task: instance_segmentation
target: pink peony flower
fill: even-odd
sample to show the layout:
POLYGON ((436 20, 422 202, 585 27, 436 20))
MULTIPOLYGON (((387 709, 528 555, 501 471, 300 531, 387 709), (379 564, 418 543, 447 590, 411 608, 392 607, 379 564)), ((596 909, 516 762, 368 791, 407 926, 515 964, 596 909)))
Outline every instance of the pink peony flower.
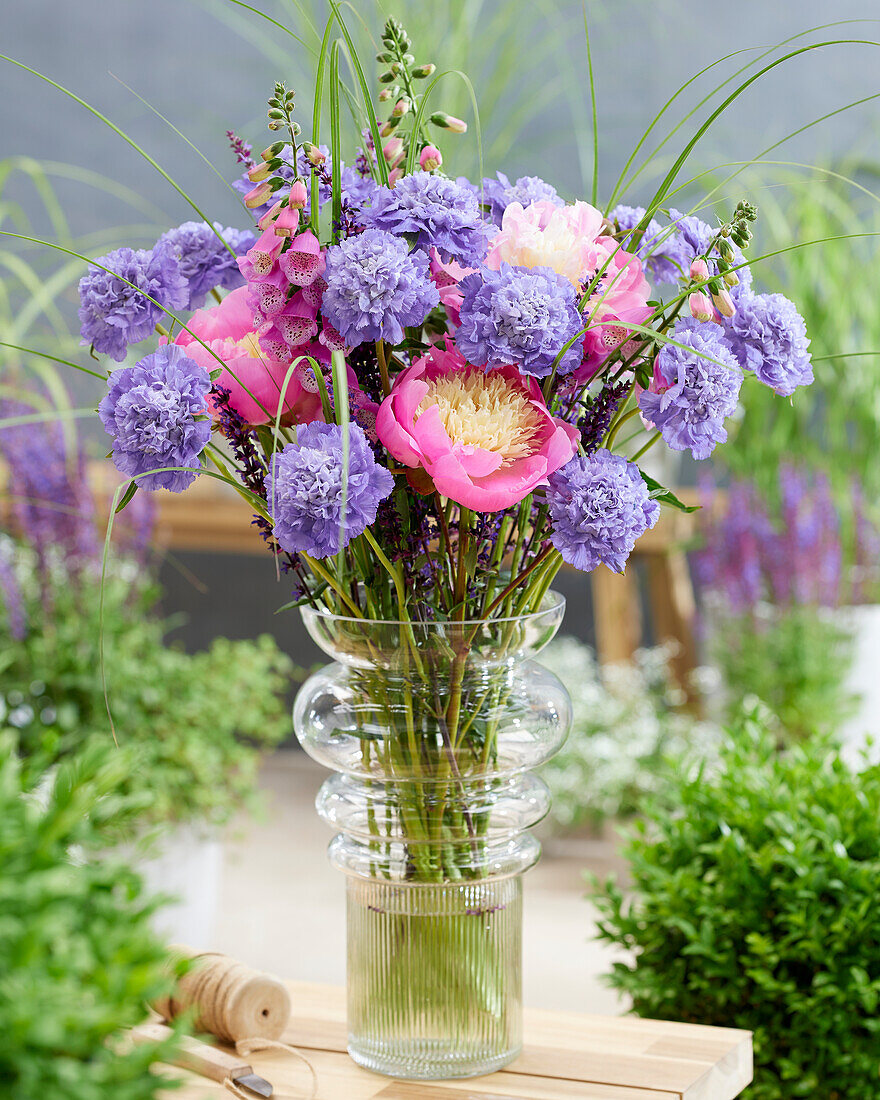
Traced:
POLYGON ((599 242, 607 252, 599 267, 606 264, 600 287, 589 299, 586 310, 588 328, 584 338, 584 362, 574 375, 576 381, 585 382, 599 370, 613 351, 630 339, 632 332, 630 325, 643 325, 654 311, 646 302, 651 292, 638 257, 622 250, 612 238, 601 238, 599 242))
POLYGON ((579 436, 574 427, 550 415, 535 379, 522 375, 514 366, 500 366, 487 371, 469 364, 447 338, 445 349, 437 346, 398 375, 389 394, 379 408, 376 425, 379 439, 397 460, 411 467, 422 467, 432 479, 439 493, 464 507, 481 512, 499 511, 519 502, 573 456, 579 436))
POLYGON ((497 270, 502 262, 529 268, 540 266, 547 267, 566 277, 577 288, 604 262, 606 250, 598 241, 603 225, 603 214, 590 204, 579 202, 561 207, 547 200, 532 203, 526 209, 518 202, 511 203, 503 212, 501 228, 490 243, 486 261, 488 267, 497 270))
MULTIPOLYGON (((271 356, 261 346, 254 328, 253 312, 247 301, 249 288, 243 287, 228 294, 219 305, 195 312, 187 325, 193 334, 182 329, 173 342, 187 349, 187 355, 210 373, 224 365, 214 384, 230 390, 230 405, 252 424, 263 424, 274 420, 291 358, 282 361, 271 356)), ((319 396, 309 388, 315 384, 308 365, 303 363, 286 385, 283 413, 288 422, 304 423, 323 418, 319 396)), ((325 363, 329 357, 326 349, 317 344, 309 344, 296 349, 297 354, 309 354, 325 363)))

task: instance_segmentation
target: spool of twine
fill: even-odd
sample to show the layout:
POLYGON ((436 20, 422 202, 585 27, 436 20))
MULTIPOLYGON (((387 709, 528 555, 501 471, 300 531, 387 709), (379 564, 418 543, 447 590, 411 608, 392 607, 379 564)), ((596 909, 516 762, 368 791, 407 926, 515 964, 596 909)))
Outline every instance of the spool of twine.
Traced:
POLYGON ((173 959, 193 959, 194 965, 179 981, 171 995, 156 1002, 151 1007, 169 1022, 188 1010, 194 1010, 194 1029, 212 1034, 219 1040, 233 1044, 240 1040, 258 1038, 270 1040, 278 1040, 290 1019, 291 1003, 289 991, 277 978, 249 967, 228 956, 213 952, 197 952, 185 946, 174 945, 169 949, 173 959))

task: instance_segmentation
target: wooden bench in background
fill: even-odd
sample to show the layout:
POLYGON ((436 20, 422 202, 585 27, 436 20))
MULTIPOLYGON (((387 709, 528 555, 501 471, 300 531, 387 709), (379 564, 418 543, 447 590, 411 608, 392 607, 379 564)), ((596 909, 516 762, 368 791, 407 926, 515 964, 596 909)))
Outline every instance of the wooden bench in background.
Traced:
MULTIPOLYGON (((525 1010, 525 1050, 508 1069, 483 1077, 433 1083, 395 1081, 355 1066, 346 1053, 344 990, 339 988, 296 982, 289 983, 295 1012, 282 1039, 300 1050, 314 1067, 318 1080, 317 1100, 734 1100, 753 1079, 751 1033, 730 1029, 637 1019, 525 1010)), ((277 1050, 248 1055, 253 1070, 275 1085, 275 1100, 293 1100, 311 1095, 308 1069, 294 1056, 277 1050)), ((180 1070, 168 1071, 187 1080, 184 1089, 168 1093, 168 1100, 214 1100, 229 1095, 222 1087, 180 1070)))
MULTIPOLYGON (((649 605, 655 641, 674 640, 678 645, 672 666, 681 684, 697 663, 694 635, 694 599, 684 547, 693 534, 694 516, 664 508, 659 523, 639 540, 633 559, 646 565, 649 605)), ((208 551, 237 554, 265 554, 264 545, 251 526, 249 506, 233 490, 212 479, 201 478, 183 494, 157 493, 159 540, 173 550, 208 551)), ((591 576, 598 658, 606 663, 628 660, 644 639, 637 571, 631 567, 624 576, 615 574, 600 566, 591 576)), ((108 462, 97 462, 90 465, 89 476, 100 498, 109 500, 121 477, 108 462)), ((692 503, 693 492, 679 492, 680 497, 692 503)), ((0 496, 0 514, 3 510, 3 500, 0 496)))

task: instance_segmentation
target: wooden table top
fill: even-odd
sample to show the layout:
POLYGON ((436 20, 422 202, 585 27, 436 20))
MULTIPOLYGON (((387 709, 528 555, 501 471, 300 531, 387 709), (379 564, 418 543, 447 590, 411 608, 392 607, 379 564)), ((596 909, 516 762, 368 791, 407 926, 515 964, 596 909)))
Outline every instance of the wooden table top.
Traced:
MULTIPOLYGON (((593 1016, 525 1009, 525 1050, 509 1068, 487 1076, 434 1083, 397 1081, 359 1068, 346 1054, 345 1000, 344 989, 306 983, 290 982, 294 1013, 282 1040, 300 1049, 318 1073, 317 1100, 733 1100, 752 1081, 752 1048, 750 1032, 722 1028, 618 1017, 593 1016)), ((276 1100, 299 1100, 310 1095, 311 1079, 308 1069, 297 1059, 285 1052, 267 1051, 248 1056, 254 1070, 274 1084, 276 1100)), ((212 1100, 231 1095, 220 1086, 178 1069, 171 1073, 186 1080, 185 1088, 168 1093, 168 1100, 212 1100)))

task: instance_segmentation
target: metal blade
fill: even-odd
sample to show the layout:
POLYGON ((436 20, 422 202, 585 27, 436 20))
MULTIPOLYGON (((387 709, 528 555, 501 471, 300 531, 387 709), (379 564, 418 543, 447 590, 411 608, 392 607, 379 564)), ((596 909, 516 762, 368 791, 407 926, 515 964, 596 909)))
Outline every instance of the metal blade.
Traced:
POLYGON ((273 1087, 266 1079, 252 1073, 243 1075, 234 1079, 237 1085, 245 1087, 260 1096, 269 1099, 273 1094, 273 1087))

